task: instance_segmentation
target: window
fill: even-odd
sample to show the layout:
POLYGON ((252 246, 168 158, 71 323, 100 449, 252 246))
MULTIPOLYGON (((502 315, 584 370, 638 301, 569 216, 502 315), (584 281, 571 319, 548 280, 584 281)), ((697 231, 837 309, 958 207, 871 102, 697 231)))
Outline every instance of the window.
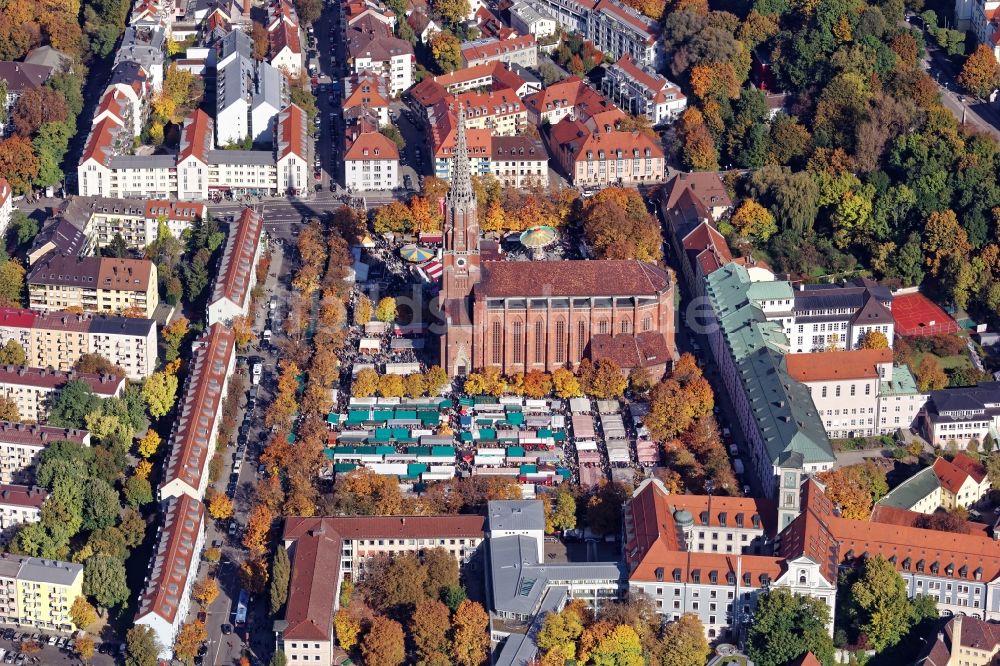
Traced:
POLYGON ((603 335, 608 333, 609 327, 609 322, 603 318, 599 323, 598 328, 599 326, 599 333, 603 335))
POLYGON ((621 334, 629 334, 629 322, 627 319, 623 319, 620 324, 621 334))
POLYGON ((492 343, 493 347, 493 364, 500 365, 502 361, 501 356, 502 346, 501 342, 502 326, 498 320, 493 323, 492 343))
POLYGON ((513 363, 518 364, 523 363, 523 340, 522 323, 516 320, 513 324, 513 363))
POLYGON ((543 328, 542 321, 538 320, 535 324, 535 350, 534 359, 535 363, 543 363, 543 328))
POLYGON ((565 321, 558 321, 556 324, 556 338, 555 342, 556 346, 555 361, 558 363, 565 363, 565 321))
POLYGON ((580 321, 578 324, 578 335, 577 354, 579 358, 583 357, 585 347, 586 327, 584 322, 580 321))
POLYGON ((643 321, 643 331, 646 332, 650 331, 652 329, 651 318, 648 314, 643 321))

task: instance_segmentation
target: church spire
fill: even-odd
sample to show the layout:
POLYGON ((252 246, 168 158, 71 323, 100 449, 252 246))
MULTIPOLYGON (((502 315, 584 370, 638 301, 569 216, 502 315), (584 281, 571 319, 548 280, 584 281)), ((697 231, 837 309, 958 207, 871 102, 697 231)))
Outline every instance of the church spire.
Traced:
POLYGON ((457 134, 455 147, 453 153, 450 188, 448 194, 448 203, 452 206, 474 202, 475 196, 471 180, 471 171, 465 129, 465 111, 460 106, 457 116, 457 134))

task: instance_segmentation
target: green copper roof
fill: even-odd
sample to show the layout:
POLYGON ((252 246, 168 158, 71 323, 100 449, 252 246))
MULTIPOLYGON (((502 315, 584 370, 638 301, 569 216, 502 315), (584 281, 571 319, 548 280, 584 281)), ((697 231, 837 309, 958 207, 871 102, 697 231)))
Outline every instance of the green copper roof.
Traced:
POLYGON ((932 467, 926 467, 904 481, 880 500, 878 504, 907 510, 911 510, 917 503, 935 491, 941 485, 932 467))
POLYGON ((729 264, 707 276, 706 292, 720 327, 722 336, 738 371, 771 461, 776 464, 801 458, 802 463, 832 462, 835 458, 832 447, 807 388, 787 374, 784 359, 789 344, 779 322, 768 321, 755 301, 792 298, 793 292, 788 282, 752 282, 745 268, 736 264, 729 264))
POLYGON ((894 365, 890 381, 881 381, 880 392, 882 396, 893 396, 914 395, 920 393, 917 387, 917 383, 908 366, 904 365, 894 365))

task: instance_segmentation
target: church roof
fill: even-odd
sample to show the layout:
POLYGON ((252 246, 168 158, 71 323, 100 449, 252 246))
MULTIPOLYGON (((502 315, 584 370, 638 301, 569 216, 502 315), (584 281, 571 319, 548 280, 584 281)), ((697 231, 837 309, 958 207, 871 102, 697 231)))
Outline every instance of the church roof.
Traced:
POLYGON ((500 261, 483 263, 481 283, 476 287, 477 294, 487 297, 558 297, 577 296, 581 297, 598 296, 655 296, 670 285, 670 278, 668 273, 654 265, 636 260, 607 260, 597 261, 575 260, 555 261, 500 261))

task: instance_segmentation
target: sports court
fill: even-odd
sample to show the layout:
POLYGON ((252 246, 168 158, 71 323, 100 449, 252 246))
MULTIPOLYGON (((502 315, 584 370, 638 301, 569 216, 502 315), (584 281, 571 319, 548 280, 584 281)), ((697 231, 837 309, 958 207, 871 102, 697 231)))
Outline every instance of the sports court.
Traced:
POLYGON ((927 336, 957 333, 960 329, 959 325, 942 309, 925 296, 919 293, 897 295, 893 298, 891 310, 895 323, 895 334, 905 336, 927 336))

